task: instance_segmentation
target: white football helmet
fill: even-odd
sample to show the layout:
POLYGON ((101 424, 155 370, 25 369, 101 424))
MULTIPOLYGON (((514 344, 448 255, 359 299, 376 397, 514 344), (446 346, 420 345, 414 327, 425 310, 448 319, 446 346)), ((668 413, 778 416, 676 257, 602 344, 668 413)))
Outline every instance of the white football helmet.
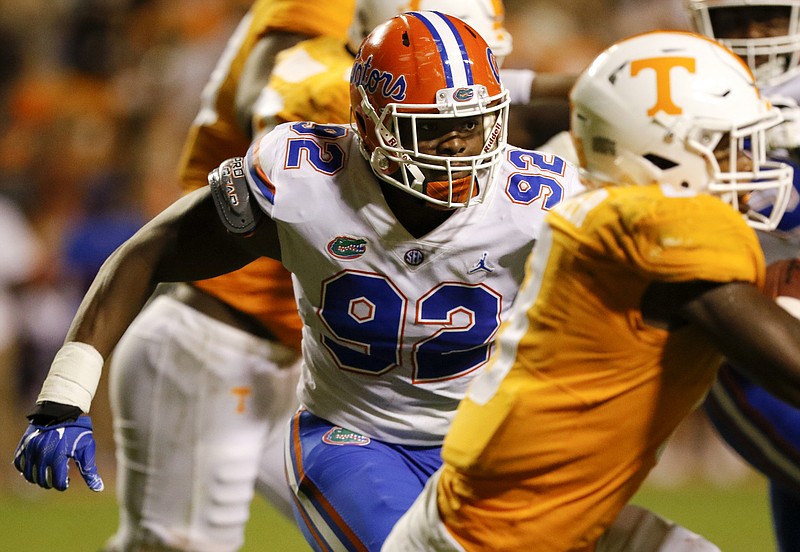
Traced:
POLYGON ((723 43, 745 60, 755 76, 757 84, 763 88, 781 84, 800 74, 800 0, 688 0, 687 5, 696 31, 723 43), (779 20, 783 24, 770 30, 776 36, 768 36, 762 25, 771 20, 779 20), (745 37, 749 25, 761 25, 752 38, 745 37))
POLYGON ((781 122, 781 113, 760 95, 750 71, 740 58, 716 41, 692 33, 656 31, 635 36, 616 43, 601 54, 579 77, 570 95, 572 105, 571 131, 584 177, 590 185, 643 185, 659 183, 716 195, 745 214, 751 227, 767 230, 774 229, 785 211, 792 185, 792 170, 788 165, 767 159, 765 131, 781 122), (755 191, 774 195, 774 207, 768 216, 747 208, 740 199, 755 191), (728 148, 727 157, 717 159, 728 148))
POLYGON ((438 12, 406 12, 378 26, 363 42, 356 57, 351 75, 350 90, 351 105, 362 152, 375 173, 380 179, 436 206, 446 208, 464 207, 481 201, 494 178, 496 166, 502 159, 506 151, 509 93, 502 85, 494 55, 483 38, 461 20, 438 12), (425 153, 420 145, 432 128, 443 123, 456 127, 462 121, 464 126, 462 131, 481 141, 479 153, 472 155, 444 155, 425 153))
POLYGON ((357 0, 354 20, 348 30, 348 41, 351 51, 356 52, 364 38, 378 25, 398 14, 410 11, 435 11, 454 16, 464 21, 482 35, 495 55, 499 65, 512 49, 512 37, 503 25, 504 19, 504 8, 502 0, 357 0))

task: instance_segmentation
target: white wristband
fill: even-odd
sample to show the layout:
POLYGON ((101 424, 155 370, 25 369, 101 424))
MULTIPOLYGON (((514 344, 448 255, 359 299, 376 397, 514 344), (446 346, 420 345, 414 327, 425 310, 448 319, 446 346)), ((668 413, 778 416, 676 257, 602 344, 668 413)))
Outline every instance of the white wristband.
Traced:
POLYGON ((49 401, 80 407, 83 412, 88 413, 101 376, 104 359, 94 347, 88 344, 79 342, 67 342, 56 354, 36 402, 49 401))

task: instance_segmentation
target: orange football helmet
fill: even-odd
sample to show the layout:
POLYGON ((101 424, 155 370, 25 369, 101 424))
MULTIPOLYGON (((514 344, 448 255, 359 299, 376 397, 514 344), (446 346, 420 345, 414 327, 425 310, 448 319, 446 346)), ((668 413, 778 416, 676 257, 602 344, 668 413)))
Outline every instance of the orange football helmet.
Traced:
POLYGON ((379 178, 417 197, 444 208, 463 207, 482 200, 485 190, 492 182, 497 164, 502 160, 507 144, 508 92, 501 84, 497 63, 491 50, 479 33, 458 18, 432 11, 403 13, 376 27, 362 43, 355 60, 350 82, 351 103, 362 152, 379 178), (484 143, 479 154, 452 156, 420 152, 420 136, 442 119, 448 119, 456 126, 461 118, 469 125, 479 124, 484 143))

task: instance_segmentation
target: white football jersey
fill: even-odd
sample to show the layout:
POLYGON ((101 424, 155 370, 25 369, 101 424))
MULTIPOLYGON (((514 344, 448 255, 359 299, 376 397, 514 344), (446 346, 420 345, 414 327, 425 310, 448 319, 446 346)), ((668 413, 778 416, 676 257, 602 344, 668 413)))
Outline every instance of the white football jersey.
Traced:
POLYGON ((249 148, 246 164, 248 182, 257 204, 277 222, 283 263, 291 272, 303 326, 303 372, 298 392, 301 403, 315 415, 345 428, 388 442, 422 446, 440 445, 465 389, 492 352, 495 335, 522 282, 525 262, 547 211, 582 188, 575 167, 552 155, 510 148, 481 204, 459 209, 441 225, 419 240, 411 236, 388 209, 376 177, 359 151, 357 136, 349 126, 286 122, 249 148))

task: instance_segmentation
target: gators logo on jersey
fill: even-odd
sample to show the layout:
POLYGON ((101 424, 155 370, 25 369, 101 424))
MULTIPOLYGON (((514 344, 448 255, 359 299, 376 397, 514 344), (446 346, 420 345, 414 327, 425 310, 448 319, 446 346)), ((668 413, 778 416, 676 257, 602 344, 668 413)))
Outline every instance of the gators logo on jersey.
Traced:
POLYGON ((346 236, 338 236, 328 243, 327 248, 328 252, 333 256, 339 259, 350 260, 355 259, 363 255, 366 251, 367 243, 365 239, 346 236))
POLYGON ((345 445, 350 445, 363 446, 367 445, 371 442, 370 438, 337 426, 331 429, 322 437, 322 441, 327 444, 340 446, 345 445))

